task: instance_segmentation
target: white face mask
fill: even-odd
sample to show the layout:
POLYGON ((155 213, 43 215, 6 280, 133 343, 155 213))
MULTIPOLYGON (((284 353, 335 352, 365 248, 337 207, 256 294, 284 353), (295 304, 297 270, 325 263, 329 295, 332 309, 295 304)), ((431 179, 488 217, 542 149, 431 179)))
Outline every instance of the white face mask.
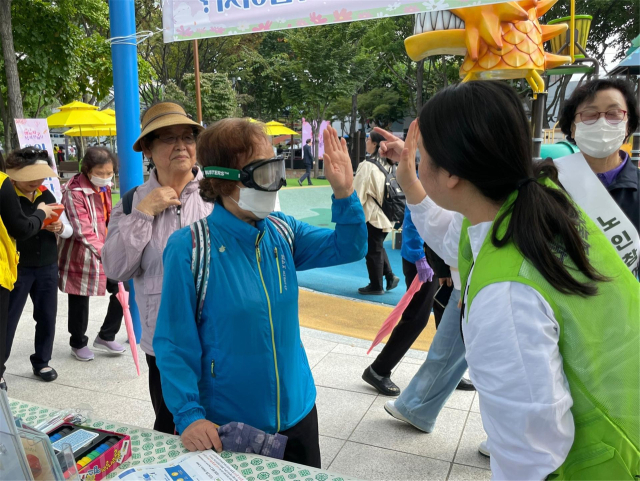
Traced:
POLYGON ((601 159, 606 158, 620 149, 624 142, 627 131, 627 121, 625 120, 616 125, 612 125, 607 122, 604 117, 600 117, 594 124, 587 125, 582 122, 576 124, 576 131, 574 136, 576 144, 582 152, 597 159, 601 159))
POLYGON ((231 197, 228 197, 232 200, 242 209, 251 212, 260 219, 264 219, 270 215, 275 209, 277 197, 277 192, 272 192, 260 191, 250 188, 239 188, 239 200, 237 201, 231 197))
POLYGON ((90 180, 93 185, 100 188, 103 187, 111 186, 112 185, 111 181, 113 177, 113 176, 108 177, 110 178, 103 178, 94 176, 90 176, 90 180))

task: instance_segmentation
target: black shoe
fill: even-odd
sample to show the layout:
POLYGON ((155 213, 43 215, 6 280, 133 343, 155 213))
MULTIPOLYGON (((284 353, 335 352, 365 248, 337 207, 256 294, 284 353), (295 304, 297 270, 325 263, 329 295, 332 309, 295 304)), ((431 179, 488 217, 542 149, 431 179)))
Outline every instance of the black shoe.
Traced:
POLYGON ((396 276, 395 275, 391 275, 386 278, 387 281, 386 286, 386 290, 389 291, 397 287, 399 283, 400 279, 396 276))
POLYGON ((373 288, 370 283, 368 286, 361 288, 358 289, 358 292, 362 295, 383 295, 384 293, 383 289, 379 289, 373 288))
POLYGON ((391 381, 390 377, 382 377, 377 375, 373 370, 371 366, 368 366, 365 370, 362 376, 362 379, 373 387, 381 394, 387 396, 398 396, 401 392, 400 388, 391 381))
POLYGON ((4 378, 0 378, 0 390, 2 390, 7 391, 7 386, 6 382, 4 378))
POLYGON ((303 185, 301 181, 299 179, 298 182, 299 186, 302 186, 303 185))
POLYGON ((471 381, 467 379, 463 378, 462 378, 456 388, 457 390, 468 391, 476 391, 475 387, 471 381))
POLYGON ((58 375, 54 368, 46 367, 39 370, 34 368, 33 371, 36 376, 41 378, 44 382, 51 382, 57 379, 58 375))

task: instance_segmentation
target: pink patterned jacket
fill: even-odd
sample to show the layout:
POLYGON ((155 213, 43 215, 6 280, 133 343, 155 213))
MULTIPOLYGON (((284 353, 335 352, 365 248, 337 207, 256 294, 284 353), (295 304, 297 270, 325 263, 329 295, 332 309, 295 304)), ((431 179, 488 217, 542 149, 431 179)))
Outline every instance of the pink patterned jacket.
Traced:
MULTIPOLYGON (((101 254, 106 237, 107 229, 105 214, 102 198, 84 174, 79 173, 72 177, 62 189, 62 202, 73 230, 73 235, 67 239, 60 239, 58 244, 59 264, 59 289, 64 293, 86 296, 104 296, 106 288, 106 276, 102 267, 101 254)), ((111 191, 108 187, 105 195, 107 203, 106 210, 110 215, 112 206, 111 191)))

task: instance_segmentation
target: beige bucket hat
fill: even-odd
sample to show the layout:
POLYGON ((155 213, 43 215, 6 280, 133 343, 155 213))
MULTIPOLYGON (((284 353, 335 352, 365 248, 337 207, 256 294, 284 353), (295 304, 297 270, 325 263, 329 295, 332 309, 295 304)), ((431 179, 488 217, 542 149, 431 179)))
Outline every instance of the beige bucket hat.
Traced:
POLYGON ((141 133, 139 137, 133 145, 133 150, 137 152, 142 152, 140 140, 148 134, 160 128, 176 125, 191 125, 195 127, 200 131, 205 130, 202 126, 189 118, 183 108, 178 104, 171 102, 161 102, 149 108, 145 113, 142 120, 141 133))
POLYGON ((19 169, 7 169, 6 173, 12 180, 22 182, 28 182, 53 177, 58 177, 54 171, 45 160, 37 160, 34 164, 23 167, 19 169))

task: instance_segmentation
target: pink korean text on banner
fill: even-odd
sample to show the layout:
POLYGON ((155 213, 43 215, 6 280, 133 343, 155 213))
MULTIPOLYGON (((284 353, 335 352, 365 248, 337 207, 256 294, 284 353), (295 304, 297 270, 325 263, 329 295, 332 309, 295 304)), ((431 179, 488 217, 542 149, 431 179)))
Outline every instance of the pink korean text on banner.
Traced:
MULTIPOLYGON (((18 139, 21 148, 30 147, 35 147, 47 151, 53 165, 53 169, 57 174, 57 168, 53 151, 53 146, 51 141, 49 129, 46 119, 15 119, 18 139)), ((61 186, 58 178, 46 178, 44 184, 55 196, 57 202, 61 202, 61 186)))
POLYGON ((212 37, 247 34, 256 32, 278 30, 372 19, 403 15, 437 11, 504 2, 492 0, 334 0, 164 0, 162 8, 163 12, 163 34, 165 43, 212 37))

